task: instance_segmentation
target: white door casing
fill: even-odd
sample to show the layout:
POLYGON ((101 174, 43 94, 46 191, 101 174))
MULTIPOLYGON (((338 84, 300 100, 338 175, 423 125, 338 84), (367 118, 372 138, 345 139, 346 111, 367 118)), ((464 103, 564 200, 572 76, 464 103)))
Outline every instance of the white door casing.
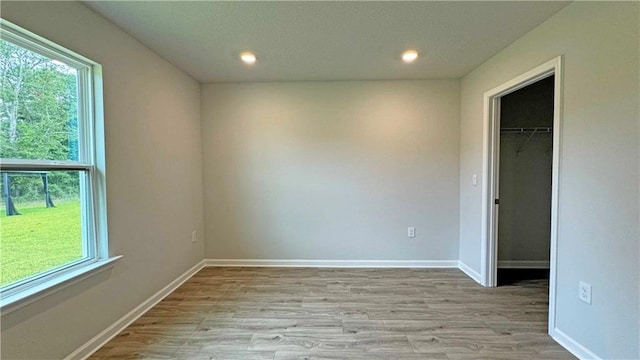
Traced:
POLYGON ((555 328, 556 272, 557 259, 558 195, 560 166, 561 138, 562 90, 562 57, 558 56, 525 73, 518 76, 497 87, 485 92, 484 97, 483 124, 483 177, 482 200, 481 257, 481 274, 482 286, 493 287, 497 285, 497 249, 498 205, 495 200, 499 199, 498 193, 500 110, 500 98, 540 80, 555 75, 554 86, 553 135, 551 215, 549 302, 549 333, 555 328))

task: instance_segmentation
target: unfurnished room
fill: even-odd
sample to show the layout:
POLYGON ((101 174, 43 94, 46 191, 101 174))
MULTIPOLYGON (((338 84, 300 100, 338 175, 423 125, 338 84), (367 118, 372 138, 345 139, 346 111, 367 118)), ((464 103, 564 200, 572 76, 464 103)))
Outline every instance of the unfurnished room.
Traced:
POLYGON ((3 1, 0 5, 0 358, 5 359, 245 359, 249 360, 586 359, 640 359, 640 1, 130 1, 3 1))

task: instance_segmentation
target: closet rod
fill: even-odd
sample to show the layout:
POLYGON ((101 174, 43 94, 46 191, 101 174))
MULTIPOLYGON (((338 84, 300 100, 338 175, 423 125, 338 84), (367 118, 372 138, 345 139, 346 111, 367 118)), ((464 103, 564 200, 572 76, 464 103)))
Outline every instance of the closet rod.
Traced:
POLYGON ((554 128, 550 127, 528 127, 526 128, 501 128, 500 131, 502 133, 552 133, 554 128))

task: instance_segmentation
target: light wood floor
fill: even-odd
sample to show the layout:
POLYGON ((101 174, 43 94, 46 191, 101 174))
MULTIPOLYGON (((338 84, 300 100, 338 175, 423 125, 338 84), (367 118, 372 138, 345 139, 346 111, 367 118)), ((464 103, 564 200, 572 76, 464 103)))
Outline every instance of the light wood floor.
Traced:
POLYGON ((547 335, 548 283, 543 280, 531 280, 496 288, 482 288, 457 269, 340 269, 296 268, 205 268, 94 354, 92 359, 135 358, 284 360, 301 359, 392 359, 403 360, 426 359, 575 359, 547 335))

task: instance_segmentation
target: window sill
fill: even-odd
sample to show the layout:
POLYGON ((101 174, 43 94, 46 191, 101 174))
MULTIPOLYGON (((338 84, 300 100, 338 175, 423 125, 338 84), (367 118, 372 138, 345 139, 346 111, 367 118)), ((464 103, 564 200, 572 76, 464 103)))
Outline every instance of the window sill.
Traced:
POLYGON ((111 268, 117 260, 122 259, 122 254, 111 258, 94 262, 70 272, 62 274, 50 280, 1 299, 0 300, 0 313, 3 316, 34 302, 57 292, 77 282, 87 278, 111 268))

